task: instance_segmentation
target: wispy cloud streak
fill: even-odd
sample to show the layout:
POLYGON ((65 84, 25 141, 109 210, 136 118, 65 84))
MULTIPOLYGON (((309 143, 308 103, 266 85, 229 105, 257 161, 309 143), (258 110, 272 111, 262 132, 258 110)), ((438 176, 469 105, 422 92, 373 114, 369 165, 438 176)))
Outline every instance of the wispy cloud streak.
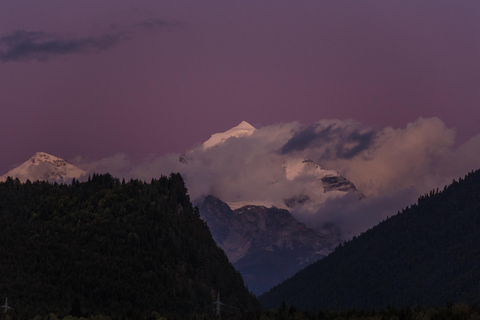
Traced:
POLYGON ((366 150, 373 144, 377 130, 370 128, 364 128, 358 123, 350 120, 342 122, 333 120, 324 120, 315 123, 296 133, 281 149, 281 154, 286 154, 305 151, 305 150, 322 148, 321 157, 323 160, 330 159, 348 159, 352 158, 366 150))
POLYGON ((150 19, 143 21, 136 24, 134 26, 138 27, 154 29, 160 28, 164 28, 170 26, 170 25, 167 21, 160 19, 150 19))
POLYGON ((17 30, 0 38, 0 60, 4 62, 11 61, 37 60, 42 61, 46 61, 49 57, 73 54, 95 53, 109 49, 125 38, 125 34, 121 32, 113 34, 105 34, 97 37, 77 38, 63 38, 57 35, 43 32, 31 32, 23 30, 17 30))
POLYGON ((115 32, 86 37, 67 37, 52 33, 37 31, 16 30, 0 37, 0 61, 4 62, 36 60, 41 61, 46 61, 52 57, 57 56, 64 56, 72 54, 88 54, 97 53, 108 50, 115 46, 119 43, 128 39, 135 29, 144 29, 155 30, 164 28, 170 25, 166 21, 159 19, 150 19, 124 28, 120 28, 115 32))

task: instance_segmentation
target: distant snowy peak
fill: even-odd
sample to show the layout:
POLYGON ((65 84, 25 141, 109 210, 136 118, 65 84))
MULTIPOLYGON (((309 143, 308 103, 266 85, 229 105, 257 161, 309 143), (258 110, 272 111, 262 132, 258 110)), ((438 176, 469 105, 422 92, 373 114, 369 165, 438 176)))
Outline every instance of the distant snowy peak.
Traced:
POLYGON ((265 182, 265 188, 273 187, 278 188, 280 184, 284 184, 282 188, 290 188, 292 191, 291 195, 283 199, 277 198, 265 198, 243 199, 234 201, 224 200, 233 211, 245 206, 274 207, 281 209, 300 209, 306 212, 313 212, 317 211, 327 199, 342 197, 348 193, 352 193, 357 195, 359 199, 364 197, 356 188, 354 184, 348 180, 335 170, 326 170, 312 160, 299 158, 291 158, 283 162, 285 177, 274 182, 265 182))
POLYGON ((284 162, 285 173, 287 181, 301 181, 304 187, 300 193, 292 197, 285 200, 285 204, 288 208, 301 207, 306 211, 316 211, 327 199, 331 198, 342 197, 348 193, 352 193, 357 195, 359 199, 364 197, 356 188, 354 184, 348 180, 335 170, 328 170, 324 169, 319 165, 313 161, 308 159, 300 159, 290 159, 284 162))
POLYGON ((326 170, 312 160, 307 159, 299 160, 297 159, 293 161, 285 161, 284 164, 285 172, 287 180, 293 180, 299 177, 306 176, 314 177, 318 180, 322 181, 323 185, 324 193, 331 191, 350 192, 358 192, 354 184, 334 170, 326 170))
POLYGON ((230 138, 234 137, 238 138, 239 137, 249 136, 257 129, 245 121, 242 121, 239 125, 224 132, 220 133, 216 133, 211 136, 208 140, 203 143, 203 148, 208 149, 213 147, 221 143, 230 138))
POLYGON ((34 165, 40 165, 38 164, 45 163, 50 164, 56 167, 66 166, 67 162, 64 160, 55 156, 42 152, 37 152, 29 161, 34 165))
POLYGON ((264 200, 253 200, 243 199, 245 200, 238 201, 234 201, 226 202, 226 203, 232 210, 236 210, 244 207, 251 206, 268 208, 275 207, 282 209, 287 209, 287 205, 286 207, 283 203, 277 203, 272 201, 264 200))
POLYGON ((298 177, 304 175, 314 176, 320 179, 328 175, 339 175, 338 171, 332 170, 325 170, 319 165, 313 161, 308 159, 290 159, 283 163, 287 180, 293 180, 298 177))
MULTIPOLYGON (((242 184, 239 192, 235 191, 235 184, 225 185, 226 191, 213 185, 214 191, 212 195, 219 198, 234 210, 248 205, 269 208, 274 207, 292 211, 314 213, 319 211, 324 205, 327 200, 331 200, 354 194, 361 198, 365 197, 356 189, 354 184, 348 180, 335 170, 325 169, 315 162, 306 158, 279 153, 270 158, 266 167, 266 162, 258 161, 258 167, 255 167, 255 162, 250 163, 249 169, 242 172, 242 184), (243 190, 250 182, 255 183, 252 188, 264 188, 263 192, 256 193, 243 190), (261 173, 257 178, 249 175, 261 173)), ((224 132, 213 134, 210 139, 203 143, 203 152, 219 146, 229 139, 248 137, 257 130, 244 120, 239 125, 224 132)), ((191 164, 194 158, 181 156, 178 161, 187 166, 191 164)), ((232 167, 232 182, 240 179, 234 175, 238 170, 232 167)), ((227 169, 223 174, 227 176, 231 173, 227 169)), ((241 152, 248 153, 248 148, 241 152)), ((226 150, 227 153, 233 150, 226 150)))
POLYGON ((87 172, 75 166, 60 158, 43 152, 37 152, 34 156, 20 165, 0 177, 0 182, 6 181, 7 177, 18 178, 21 182, 42 180, 51 182, 68 183, 74 178, 79 178, 87 174, 87 172))

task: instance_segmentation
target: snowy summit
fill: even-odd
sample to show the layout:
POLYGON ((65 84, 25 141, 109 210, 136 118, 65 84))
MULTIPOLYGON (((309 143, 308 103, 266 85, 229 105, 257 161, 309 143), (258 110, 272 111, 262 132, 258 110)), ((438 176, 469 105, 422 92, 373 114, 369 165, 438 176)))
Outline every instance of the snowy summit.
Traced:
MULTIPOLYGON (((298 154, 264 153, 259 149, 255 150, 251 149, 253 145, 260 148, 257 144, 246 144, 242 150, 242 155, 237 156, 235 166, 229 167, 229 164, 224 162, 221 153, 216 153, 212 163, 205 164, 208 169, 214 162, 225 166, 222 175, 213 184, 211 190, 215 190, 211 195, 223 201, 233 210, 246 206, 262 206, 267 208, 274 207, 290 210, 313 213, 318 211, 328 199, 340 198, 350 193, 357 194, 360 199, 364 197, 352 183, 336 171, 323 168, 317 163, 298 154), (255 152, 255 162, 248 158, 249 150, 255 152), (251 192, 256 188, 260 188, 262 192, 251 192), (240 169, 242 174, 238 175, 240 169), (243 154, 246 158, 241 158, 243 154)), ((208 140, 204 142, 202 151, 207 151, 212 148, 221 148, 223 143, 231 138, 235 139, 249 137, 257 130, 248 123, 243 121, 238 125, 224 132, 212 134, 208 140)), ((189 168, 182 167, 186 170, 185 176, 189 177, 189 168)), ((180 160, 184 164, 188 162, 183 156, 180 160)), ((227 153, 232 151, 226 149, 227 153)), ((215 172, 216 168, 211 168, 215 172)))
POLYGON ((62 159, 43 152, 37 152, 34 156, 20 165, 0 177, 0 182, 6 181, 8 177, 14 178, 18 178, 21 182, 42 180, 51 182, 66 183, 70 182, 74 178, 78 178, 84 176, 87 172, 73 165, 62 159))
POLYGON ((239 125, 221 133, 216 133, 211 136, 208 140, 203 143, 203 148, 208 149, 217 145, 232 137, 236 137, 236 138, 240 137, 249 136, 257 129, 245 121, 242 121, 239 125))

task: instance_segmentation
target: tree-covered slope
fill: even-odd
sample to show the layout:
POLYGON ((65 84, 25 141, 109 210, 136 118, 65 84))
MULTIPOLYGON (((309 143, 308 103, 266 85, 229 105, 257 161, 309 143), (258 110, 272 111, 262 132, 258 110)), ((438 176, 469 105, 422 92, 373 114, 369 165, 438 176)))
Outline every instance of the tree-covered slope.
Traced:
POLYGON ((359 236, 339 247, 327 257, 309 266, 259 298, 264 307, 270 308, 278 306, 284 301, 299 308, 318 309, 371 308, 393 306, 420 306, 441 305, 450 302, 478 303, 480 299, 480 170, 468 174, 465 178, 453 183, 442 191, 433 191, 419 199, 417 203, 381 223, 359 236))
POLYGON ((17 180, 9 179, 0 185, 0 298, 8 296, 10 305, 15 309, 8 311, 21 318, 32 318, 37 314, 52 312, 58 314, 108 314, 114 317, 140 318, 155 311, 165 315, 212 314, 212 302, 220 295, 222 302, 241 310, 258 308, 258 304, 245 287, 239 273, 235 271, 222 250, 217 247, 207 227, 191 204, 181 175, 172 174, 170 178, 165 177, 146 183, 134 180, 126 183, 107 175, 95 175, 87 182, 81 183, 74 181, 72 185, 62 185, 39 182, 22 184, 17 180))

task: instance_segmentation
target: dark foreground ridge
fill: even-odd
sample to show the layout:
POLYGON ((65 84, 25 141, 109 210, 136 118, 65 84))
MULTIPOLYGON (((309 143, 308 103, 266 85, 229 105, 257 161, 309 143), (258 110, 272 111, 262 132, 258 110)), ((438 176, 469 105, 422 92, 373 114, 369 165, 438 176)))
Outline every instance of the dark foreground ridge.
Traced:
POLYGON ((232 307, 229 311, 237 315, 259 310, 258 302, 247 290, 240 275, 229 262, 223 251, 215 244, 207 227, 191 204, 182 177, 176 174, 146 183, 135 180, 125 183, 108 175, 95 175, 87 182, 74 181, 71 186, 38 182, 21 184, 18 180, 9 179, 0 185, 0 300, 8 296, 8 303, 13 309, 7 311, 12 318, 31 319, 38 315, 43 318, 51 312, 60 317, 69 314, 76 316, 102 314, 117 318, 135 319, 174 315, 183 319, 202 314, 206 318, 215 317, 212 303, 220 292, 221 302, 232 307))
POLYGON ((392 307, 439 306, 449 303, 462 303, 471 304, 480 302, 480 169, 454 182, 442 191, 436 190, 419 198, 418 203, 379 224, 361 235, 339 247, 330 255, 306 268, 260 297, 260 302, 267 308, 279 307, 282 302, 300 309, 333 310, 380 308, 392 307))

